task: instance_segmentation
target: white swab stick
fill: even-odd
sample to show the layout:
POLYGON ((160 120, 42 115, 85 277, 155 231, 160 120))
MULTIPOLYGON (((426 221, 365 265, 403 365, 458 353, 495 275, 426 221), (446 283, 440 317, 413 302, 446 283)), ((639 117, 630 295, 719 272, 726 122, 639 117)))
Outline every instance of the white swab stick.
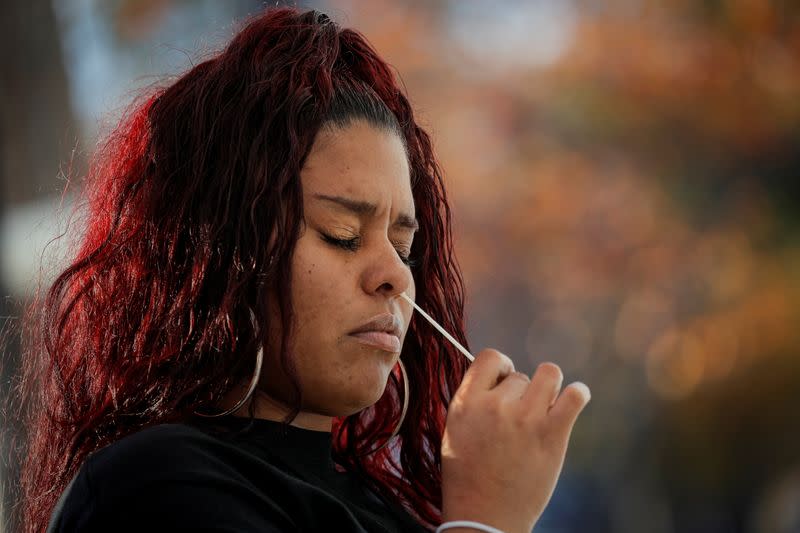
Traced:
POLYGON ((446 331, 430 316, 403 292, 399 295, 410 303, 421 314, 447 339, 467 357, 471 362, 474 361, 474 356, 471 355, 469 351, 464 348, 461 344, 446 331))

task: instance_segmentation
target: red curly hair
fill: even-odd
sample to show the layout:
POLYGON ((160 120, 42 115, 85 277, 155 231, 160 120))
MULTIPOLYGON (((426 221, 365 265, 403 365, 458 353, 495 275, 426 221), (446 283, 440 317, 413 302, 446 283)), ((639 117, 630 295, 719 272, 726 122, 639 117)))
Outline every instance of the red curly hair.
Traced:
MULTIPOLYGON (((250 309, 261 325, 270 320, 266 304, 269 296, 277 298, 281 327, 280 362, 294 381, 297 402, 285 423, 297 416, 301 391, 286 348, 293 317, 290 295, 290 261, 303 219, 300 171, 321 126, 361 118, 398 133, 406 146, 419 229, 411 250, 417 301, 464 345, 463 282, 453 251, 450 209, 429 136, 417 125, 410 104, 390 69, 360 33, 340 27, 318 12, 278 7, 253 16, 222 51, 192 68, 170 86, 151 89, 134 105, 95 155, 87 176, 85 229, 74 259, 31 310, 19 392, 25 397, 26 452, 20 479, 22 495, 17 517, 27 531, 43 531, 56 500, 89 453, 148 426, 189 419, 195 410, 211 410, 236 384, 249 379, 257 346, 266 346, 266 339, 250 325, 250 309)), ((421 524, 432 528, 441 521, 441 442, 448 405, 466 370, 466 360, 424 321, 413 319, 401 353, 409 375, 410 401, 402 428, 392 444, 373 454, 361 455, 389 436, 401 413, 402 379, 397 367, 383 396, 373 407, 333 422, 334 461, 365 478, 375 490, 407 509, 421 524)))

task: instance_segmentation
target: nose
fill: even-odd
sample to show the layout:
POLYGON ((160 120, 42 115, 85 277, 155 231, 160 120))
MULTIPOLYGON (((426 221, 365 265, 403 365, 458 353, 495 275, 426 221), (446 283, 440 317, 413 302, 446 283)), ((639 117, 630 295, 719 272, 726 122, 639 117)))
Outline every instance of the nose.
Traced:
POLYGON ((363 286, 365 291, 370 294, 380 294, 388 298, 394 297, 405 291, 412 296, 413 277, 410 270, 400 257, 391 242, 386 240, 369 263, 363 274, 363 286))

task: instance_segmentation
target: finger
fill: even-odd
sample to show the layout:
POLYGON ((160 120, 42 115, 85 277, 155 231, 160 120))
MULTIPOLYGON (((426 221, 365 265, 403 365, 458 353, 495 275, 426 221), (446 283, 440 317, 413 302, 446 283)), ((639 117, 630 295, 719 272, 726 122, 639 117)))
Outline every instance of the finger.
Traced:
POLYGON ((465 389, 466 393, 480 391, 487 391, 495 387, 498 382, 514 371, 514 365, 512 360, 507 356, 494 349, 485 349, 480 351, 467 371, 460 387, 465 389))
POLYGON ((590 400, 591 396, 589 388, 581 382, 574 382, 566 387, 549 411, 549 416, 554 422, 556 431, 569 433, 578 416, 590 400))
POLYGON ((556 401, 563 382, 563 375, 560 368, 555 363, 546 362, 539 365, 533 375, 529 386, 522 399, 530 408, 540 412, 545 412, 556 401))
POLYGON ((519 400, 523 395, 530 383, 530 379, 526 374, 519 372, 513 372, 503 378, 502 382, 492 389, 492 393, 495 393, 505 400, 519 400))

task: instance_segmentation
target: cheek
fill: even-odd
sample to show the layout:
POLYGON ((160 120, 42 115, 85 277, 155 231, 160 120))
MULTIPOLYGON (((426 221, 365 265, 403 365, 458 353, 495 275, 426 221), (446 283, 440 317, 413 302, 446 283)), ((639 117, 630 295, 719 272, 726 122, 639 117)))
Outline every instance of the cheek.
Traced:
POLYGON ((340 315, 339 310, 348 306, 348 299, 352 297, 346 289, 347 285, 344 279, 347 274, 345 266, 341 262, 328 258, 329 252, 320 246, 307 243, 303 246, 298 242, 292 268, 292 291, 298 327, 312 327, 324 330, 340 315))
MULTIPOLYGON (((401 307, 403 313, 405 324, 409 324, 414 312, 414 307, 403 299, 401 307)), ((416 301, 416 290, 415 281, 412 275, 410 278, 410 283, 408 288, 405 292, 411 299, 416 301)))

